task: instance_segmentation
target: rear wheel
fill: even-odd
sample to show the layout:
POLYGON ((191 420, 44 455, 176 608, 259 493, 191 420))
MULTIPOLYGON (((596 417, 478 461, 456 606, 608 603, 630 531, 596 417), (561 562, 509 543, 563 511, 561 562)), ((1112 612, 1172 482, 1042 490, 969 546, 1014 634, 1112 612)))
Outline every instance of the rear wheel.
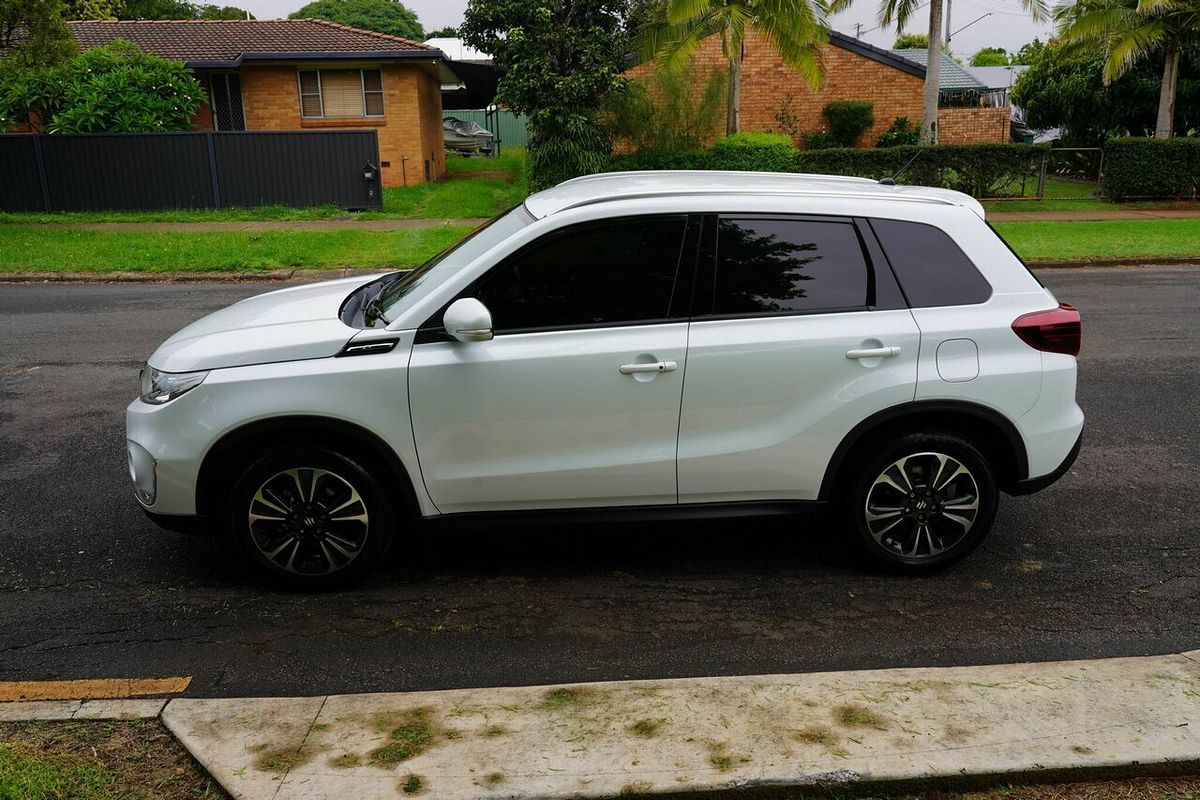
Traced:
POLYGON ((236 480, 228 497, 227 518, 236 543, 270 580, 285 586, 303 590, 335 588, 364 575, 377 564, 389 546, 397 518, 393 506, 369 471, 351 454, 328 448, 288 448, 267 454, 248 466, 236 480))
POLYGON ((994 473, 979 450, 968 440, 952 432, 907 433, 876 452, 859 460, 843 506, 861 549, 874 560, 895 570, 913 573, 931 570, 957 561, 975 549, 991 529, 998 503, 998 489, 994 473))

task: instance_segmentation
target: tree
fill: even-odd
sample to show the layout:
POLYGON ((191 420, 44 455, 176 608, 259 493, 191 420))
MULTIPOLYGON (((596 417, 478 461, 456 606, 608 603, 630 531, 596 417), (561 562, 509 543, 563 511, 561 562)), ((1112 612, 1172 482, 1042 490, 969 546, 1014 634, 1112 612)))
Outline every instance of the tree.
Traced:
MULTIPOLYGON (((942 34, 943 22, 943 0, 928 0, 929 10, 928 49, 926 73, 923 96, 923 111, 920 138, 920 144, 936 144, 940 87, 940 65, 943 48, 942 34)), ((900 30, 904 29, 914 13, 924 6, 926 0, 882 0, 877 16, 881 25, 889 25, 894 22, 900 30)), ((1037 20, 1045 19, 1049 13, 1046 0, 1020 0, 1021 5, 1037 20)), ((848 7, 853 0, 829 0, 829 12, 835 13, 848 7)))
POLYGON ((1039 55, 1047 45, 1040 40, 1040 38, 1035 38, 1034 40, 1023 45, 1017 51, 1011 58, 1010 63, 1017 65, 1027 65, 1032 63, 1035 58, 1039 55))
POLYGON ((500 76, 496 101, 519 113, 527 114, 530 133, 530 183, 538 190, 570 177, 600 171, 605 166, 612 145, 597 117, 606 94, 625 87, 624 60, 628 40, 624 30, 625 0, 470 0, 460 32, 466 44, 492 55, 500 76))
MULTIPOLYGON (((1025 109, 1026 123, 1033 128, 1064 128, 1063 140, 1072 145, 1098 146, 1111 136, 1144 135, 1154 129, 1161 79, 1161 68, 1156 63, 1142 62, 1108 85, 1104 83, 1105 54, 1097 50, 1080 52, 1055 40, 1030 51, 1029 66, 1017 79, 1012 90, 1013 102, 1025 109)), ((1200 126, 1200 59, 1191 58, 1183 64, 1177 90, 1181 112, 1176 122, 1176 133, 1200 126)))
POLYGON ((255 17, 239 7, 228 6, 204 5, 199 8, 198 19, 205 20, 231 20, 254 19, 255 17))
POLYGON ((893 49, 928 49, 929 45, 929 38, 928 34, 909 33, 900 33, 895 40, 893 44, 893 49))
POLYGON ((130 42, 117 40, 108 45, 91 49, 62 65, 0 74, 0 116, 8 120, 26 119, 34 115, 49 133, 136 132, 187 130, 205 95, 203 88, 185 65, 142 52, 130 42))
POLYGON ((1008 55, 1006 51, 1003 47, 984 47, 974 54, 970 61, 970 65, 978 67, 987 66, 1006 66, 1011 63, 1008 55))
MULTIPOLYGON (((243 9, 232 6, 220 6, 209 4, 196 4, 182 0, 125 0, 118 15, 122 19, 161 20, 224 20, 255 19, 243 9)), ((79 3, 100 3, 109 2, 114 5, 121 6, 121 0, 75 0, 79 3)))
POLYGON ((119 0, 67 0, 64 5, 64 18, 72 20, 100 20, 117 18, 123 9, 123 3, 119 0))
POLYGON ((398 0, 315 0, 289 15, 289 19, 317 18, 349 26, 419 41, 427 37, 416 15, 398 0))
POLYGON ((703 40, 715 35, 720 37, 723 54, 728 63, 727 135, 739 131, 741 71, 747 29, 753 27, 767 39, 789 67, 798 71, 812 87, 817 88, 824 82, 819 45, 829 37, 822 2, 806 0, 666 0, 666 21, 646 26, 641 35, 643 55, 661 59, 665 68, 677 70, 690 61, 703 40))
POLYGON ((424 39, 437 38, 459 38, 459 32, 458 27, 448 26, 432 31, 426 31, 424 39))
POLYGON ((1104 80, 1106 85, 1128 73, 1135 65, 1161 55, 1163 59, 1162 74, 1154 136, 1161 139, 1173 136, 1178 84, 1182 57, 1186 50, 1200 43, 1200 0, 1079 0, 1073 4, 1061 7, 1057 13, 1060 35, 1065 42, 1078 48, 1102 47, 1105 51, 1104 80))
POLYGON ((51 66, 66 61, 79 51, 68 26, 64 22, 62 0, 0 0, 0 59, 10 64, 10 69, 25 69, 51 66))

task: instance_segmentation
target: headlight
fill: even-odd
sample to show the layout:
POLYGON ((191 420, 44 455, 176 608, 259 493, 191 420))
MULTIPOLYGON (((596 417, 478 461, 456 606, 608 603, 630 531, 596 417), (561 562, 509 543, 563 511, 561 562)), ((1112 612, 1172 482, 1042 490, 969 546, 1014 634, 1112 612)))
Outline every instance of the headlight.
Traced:
POLYGON ((165 373, 147 365, 141 371, 140 377, 141 383, 141 401, 151 404, 162 404, 174 399, 202 383, 209 371, 203 371, 183 373, 165 373))

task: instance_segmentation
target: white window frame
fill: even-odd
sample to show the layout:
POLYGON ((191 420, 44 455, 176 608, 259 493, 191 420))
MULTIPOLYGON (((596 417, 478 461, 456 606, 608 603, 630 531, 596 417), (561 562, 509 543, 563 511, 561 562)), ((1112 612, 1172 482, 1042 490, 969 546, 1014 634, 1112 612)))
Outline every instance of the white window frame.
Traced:
POLYGON ((359 116, 339 117, 326 117, 323 99, 323 84, 321 74, 326 69, 318 68, 305 69, 297 68, 297 86, 301 117, 305 119, 381 119, 386 117, 386 107, 384 103, 384 98, 382 68, 348 68, 355 69, 359 72, 363 114, 359 116), (314 92, 304 92, 301 75, 306 72, 315 73, 317 78, 317 88, 316 95, 320 109, 319 116, 305 115, 303 98, 313 96, 314 92), (373 95, 379 95, 380 103, 383 107, 380 114, 373 114, 367 113, 367 97, 368 91, 365 87, 365 72, 369 70, 379 73, 380 79, 380 89, 369 91, 373 95))

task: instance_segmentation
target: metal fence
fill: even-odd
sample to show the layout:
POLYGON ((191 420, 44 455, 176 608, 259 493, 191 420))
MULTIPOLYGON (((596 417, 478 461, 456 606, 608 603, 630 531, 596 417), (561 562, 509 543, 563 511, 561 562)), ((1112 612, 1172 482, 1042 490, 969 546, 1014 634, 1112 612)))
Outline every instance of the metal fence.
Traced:
POLYGON ((1102 148, 1052 148, 1047 151, 1042 163, 1037 190, 1038 197, 1045 199, 1093 199, 1101 196, 1104 161, 1104 152, 1102 148))
POLYGON ((447 110, 445 115, 476 123, 489 130, 500 140, 496 143, 500 147, 526 147, 528 140, 527 125, 525 116, 508 111, 502 110, 490 114, 485 110, 447 110))
POLYGON ((248 207, 266 205, 308 206, 330 204, 349 209, 382 208, 377 132, 373 131, 235 132, 203 132, 59 135, 17 134, 0 137, 0 211, 84 211, 248 207))

